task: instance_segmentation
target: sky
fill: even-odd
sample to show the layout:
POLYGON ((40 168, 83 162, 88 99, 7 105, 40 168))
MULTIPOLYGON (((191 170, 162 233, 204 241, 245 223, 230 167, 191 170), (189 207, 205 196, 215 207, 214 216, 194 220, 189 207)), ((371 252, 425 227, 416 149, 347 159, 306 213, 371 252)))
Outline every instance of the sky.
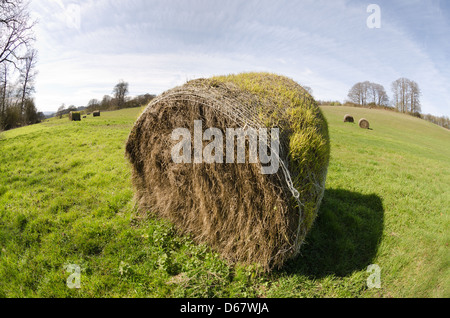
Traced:
POLYGON ((104 95, 112 95, 113 86, 121 80, 128 82, 131 96, 148 93, 156 95, 196 78, 256 71, 270 72, 290 77, 301 84, 311 87, 315 99, 345 101, 349 90, 357 82, 367 81, 382 84, 391 98, 391 83, 402 76, 417 82, 422 92, 422 112, 441 116, 450 114, 450 1, 442 0, 363 1, 349 0, 176 0, 95 0, 75 1, 53 0, 31 0, 29 10, 38 22, 35 28, 38 56, 35 100, 39 111, 55 111, 61 104, 83 106, 94 98, 101 100, 104 95), (371 15, 377 12, 368 10, 370 4, 379 5, 379 20, 373 20, 371 15), (378 28, 367 21, 380 21, 378 28))

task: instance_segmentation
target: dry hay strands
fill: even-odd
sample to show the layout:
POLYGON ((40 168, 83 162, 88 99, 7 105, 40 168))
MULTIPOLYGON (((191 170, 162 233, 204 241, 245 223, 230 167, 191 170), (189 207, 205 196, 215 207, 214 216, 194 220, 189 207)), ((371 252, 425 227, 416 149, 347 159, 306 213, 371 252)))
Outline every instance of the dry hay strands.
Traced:
POLYGON ((368 120, 365 119, 365 118, 361 118, 363 119, 360 119, 359 123, 359 127, 363 129, 370 129, 370 126, 368 120))
MULTIPOLYGON (((323 196, 330 153, 330 147, 327 123, 316 102, 299 84, 286 77, 265 73, 247 73, 194 80, 166 92, 152 100, 136 122, 129 136, 126 146, 126 154, 131 163, 136 199, 142 213, 149 213, 171 221, 180 234, 189 234, 196 242, 207 244, 229 261, 244 264, 258 264, 267 271, 282 266, 286 260, 297 255, 304 240, 316 217, 323 196), (184 149, 194 157, 194 124, 195 120, 201 120, 203 132, 208 128, 219 128, 225 137, 227 128, 278 128, 280 133, 280 167, 275 174, 261 174, 263 164, 258 160, 256 164, 249 161, 249 142, 246 142, 246 163, 221 163, 217 161, 213 163, 174 163, 171 156, 173 147, 180 144, 180 139, 172 140, 172 132, 179 127, 190 132, 191 145, 184 149)), ((223 137, 224 158, 228 147, 233 151, 237 143, 230 147, 223 137)), ((213 142, 204 139, 201 143, 204 150, 213 142)))
POLYGON ((352 116, 348 114, 347 113, 344 117, 344 123, 347 122, 354 123, 354 119, 353 116, 352 116))
POLYGON ((81 121, 81 112, 70 112, 69 115, 69 120, 72 121, 81 121))
POLYGON ((100 111, 94 111, 93 113, 93 117, 100 117, 100 111))

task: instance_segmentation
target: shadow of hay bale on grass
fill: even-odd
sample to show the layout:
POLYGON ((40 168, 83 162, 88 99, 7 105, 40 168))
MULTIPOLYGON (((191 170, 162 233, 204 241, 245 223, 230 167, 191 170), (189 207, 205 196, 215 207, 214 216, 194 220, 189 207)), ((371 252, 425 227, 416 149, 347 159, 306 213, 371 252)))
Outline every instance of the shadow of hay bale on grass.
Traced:
POLYGON ((287 263, 284 272, 300 274, 318 278, 329 275, 334 275, 342 277, 349 275, 353 272, 366 269, 376 255, 383 231, 384 225, 384 210, 381 198, 375 194, 367 195, 340 189, 327 189, 316 222, 306 240, 306 244, 303 246, 301 256, 287 263))
MULTIPOLYGON (((198 243, 206 243, 228 260, 245 264, 258 263, 266 270, 282 266, 286 260, 298 254, 300 247, 316 216, 323 194, 329 159, 329 140, 327 123, 316 102, 300 85, 285 77, 264 73, 250 73, 195 80, 164 93, 152 101, 136 123, 130 134, 126 147, 127 155, 133 167, 133 181, 136 191, 136 199, 142 211, 147 212, 151 210, 158 216, 170 220, 180 233, 190 234, 198 243), (245 163, 187 163, 177 164, 172 161, 171 150, 179 141, 172 140, 172 132, 178 128, 187 128, 191 133, 191 146, 195 143, 193 135, 195 120, 201 120, 204 129, 214 127, 220 129, 225 137, 226 128, 250 128, 276 127, 280 129, 280 156, 289 169, 280 168, 276 174, 261 175, 261 163, 248 163, 248 142, 245 163)), ((227 154, 227 144, 222 153, 227 154)), ((203 141, 203 148, 210 143, 203 141)))

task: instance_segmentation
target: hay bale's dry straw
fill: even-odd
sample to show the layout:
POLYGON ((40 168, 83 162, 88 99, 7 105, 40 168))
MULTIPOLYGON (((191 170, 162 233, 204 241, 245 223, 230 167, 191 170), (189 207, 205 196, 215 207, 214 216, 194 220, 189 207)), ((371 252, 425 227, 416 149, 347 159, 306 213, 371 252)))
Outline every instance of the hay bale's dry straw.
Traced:
MULTIPOLYGON (((300 85, 285 77, 263 73, 242 74, 194 80, 164 93, 152 101, 137 121, 129 136, 126 147, 127 154, 133 168, 133 181, 136 191, 136 198, 142 211, 151 212, 172 222, 181 233, 189 233, 195 241, 208 244, 228 260, 245 264, 257 263, 268 270, 281 265, 289 258, 297 254, 303 241, 315 218, 323 195, 329 157, 329 140, 327 123, 315 101, 300 85), (280 155, 289 171, 280 168, 276 174, 268 175, 261 174, 261 163, 225 163, 177 164, 172 161, 170 149, 180 141, 172 141, 171 134, 175 128, 186 128, 193 133, 195 120, 201 120, 204 130, 211 127, 219 128, 225 133, 225 128, 264 127, 278 127, 280 131, 280 155)), ((205 147, 210 142, 203 141, 205 147)))
POLYGON ((370 127, 368 120, 365 119, 365 118, 361 118, 363 119, 360 119, 359 123, 359 127, 365 129, 369 129, 370 127))

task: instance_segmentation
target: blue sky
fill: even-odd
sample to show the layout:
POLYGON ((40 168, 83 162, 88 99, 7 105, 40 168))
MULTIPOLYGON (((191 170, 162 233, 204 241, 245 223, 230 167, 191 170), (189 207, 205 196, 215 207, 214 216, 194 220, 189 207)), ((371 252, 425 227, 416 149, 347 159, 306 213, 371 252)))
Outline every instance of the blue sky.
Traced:
POLYGON ((84 1, 32 0, 30 9, 39 22, 35 31, 39 56, 35 95, 38 108, 43 111, 55 111, 61 104, 81 106, 93 98, 100 99, 111 92, 114 85, 122 79, 130 83, 130 95, 148 93, 159 94, 190 79, 250 71, 266 71, 285 75, 304 85, 311 86, 315 99, 344 101, 350 88, 357 82, 369 80, 383 85, 391 97, 391 82, 402 76, 417 81, 422 91, 422 112, 450 116, 450 1, 426 0, 383 1, 307 0, 299 1, 201 0, 88 0, 84 1), (370 3, 378 4, 381 10, 381 29, 367 28, 367 8, 370 3))

